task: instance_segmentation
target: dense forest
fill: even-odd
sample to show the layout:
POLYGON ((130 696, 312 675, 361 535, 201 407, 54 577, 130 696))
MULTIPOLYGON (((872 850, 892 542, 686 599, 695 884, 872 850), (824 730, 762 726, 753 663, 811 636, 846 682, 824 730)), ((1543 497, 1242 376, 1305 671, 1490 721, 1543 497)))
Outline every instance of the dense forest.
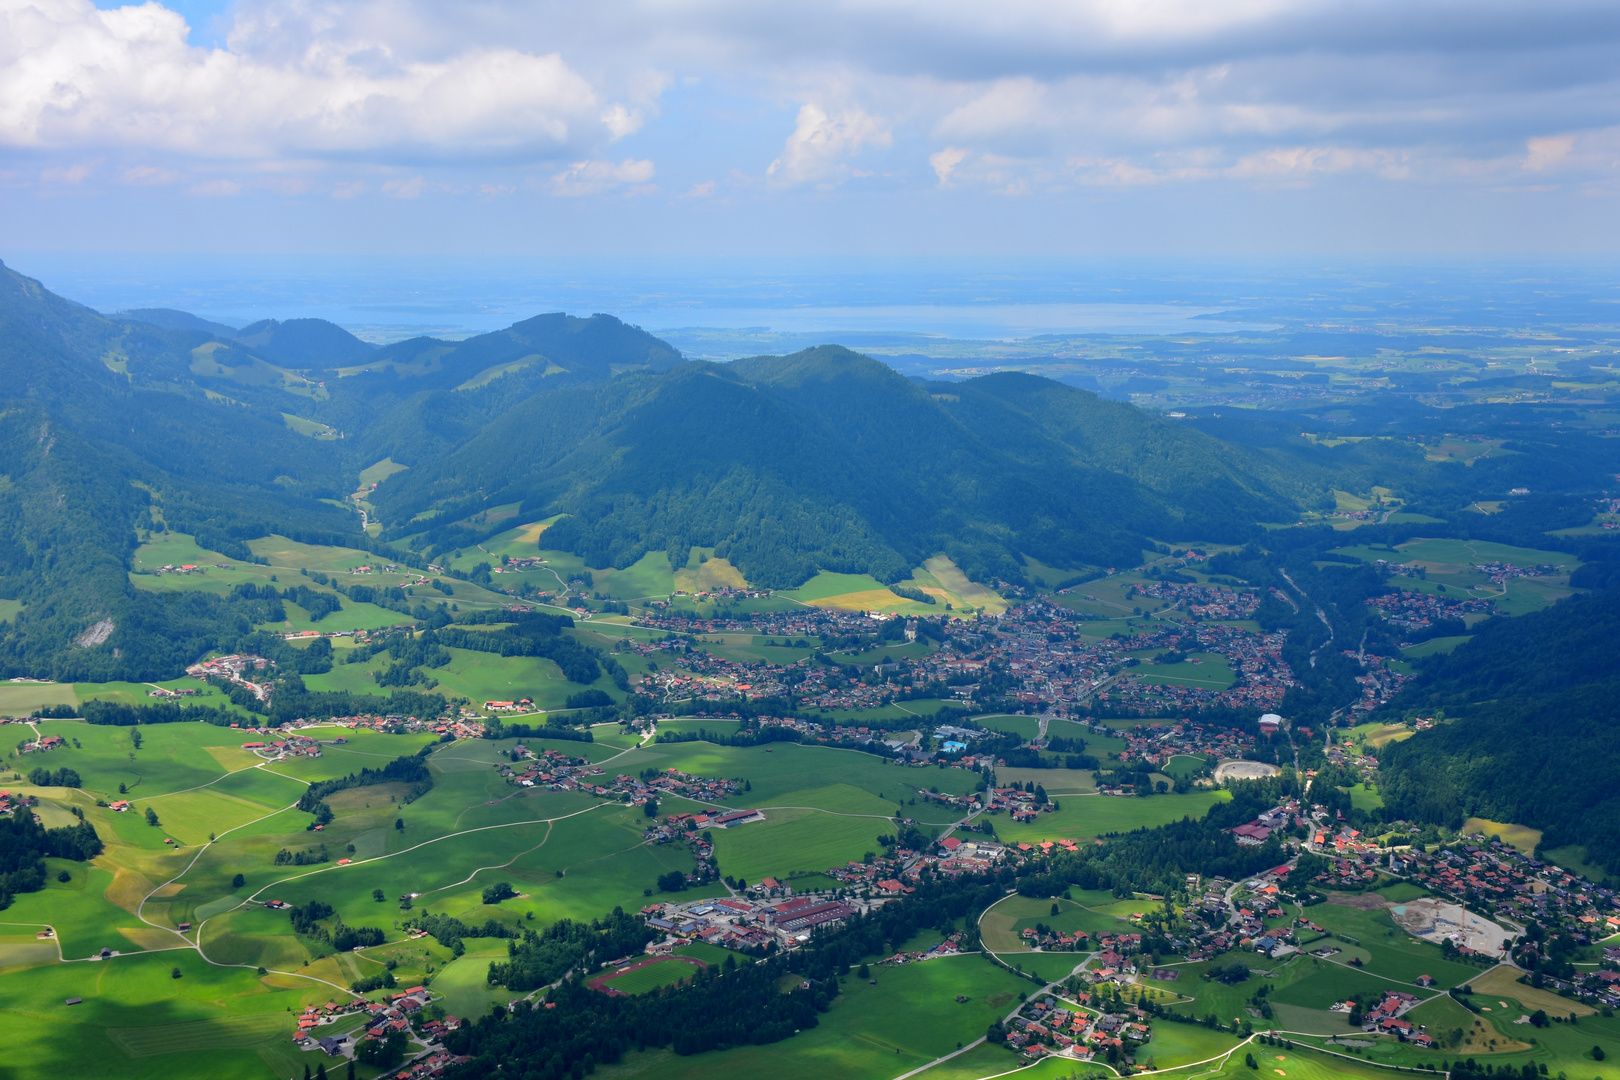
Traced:
POLYGON ((26 806, 19 806, 9 815, 0 815, 0 910, 10 905, 15 894, 37 891, 45 887, 45 858, 50 857, 84 861, 101 854, 103 844, 92 826, 80 819, 77 825, 47 829, 34 820, 33 810, 26 806))
POLYGON ((1433 657, 1420 680, 1388 706, 1392 714, 1441 716, 1448 722, 1385 749, 1380 760, 1386 815, 1455 826, 1469 816, 1524 824, 1544 831, 1543 848, 1584 844, 1589 860, 1620 876, 1620 794, 1611 782, 1620 769, 1620 674, 1614 666, 1614 645, 1620 636, 1620 589, 1574 596, 1540 613, 1483 623, 1473 638, 1450 654, 1433 657))

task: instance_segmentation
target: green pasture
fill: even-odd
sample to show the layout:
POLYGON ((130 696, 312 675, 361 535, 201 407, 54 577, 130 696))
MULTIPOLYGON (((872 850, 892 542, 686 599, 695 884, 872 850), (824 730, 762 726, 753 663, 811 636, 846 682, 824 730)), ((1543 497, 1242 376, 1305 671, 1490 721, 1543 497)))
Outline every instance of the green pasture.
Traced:
MULTIPOLYGON (((1171 664, 1158 664, 1146 663, 1131 670, 1131 675, 1141 681, 1174 685, 1186 685, 1209 689, 1224 689, 1236 682, 1236 673, 1232 671, 1225 656, 1217 653, 1192 653, 1186 660, 1171 664)), ((1143 655, 1144 661, 1147 657, 1163 655, 1166 650, 1153 650, 1143 655)))
POLYGON ((869 724, 879 725, 892 730, 908 724, 925 723, 933 720, 941 709, 950 706, 960 707, 960 703, 938 699, 919 699, 907 701, 897 701, 888 705, 861 709, 817 709, 815 715, 843 726, 869 724))
MULTIPOLYGON (((702 742, 654 744, 629 752, 614 765, 624 772, 638 772, 646 767, 671 768, 698 775, 748 779, 752 789, 727 801, 732 806, 810 805, 799 800, 798 793, 845 787, 859 788, 892 805, 896 813, 900 799, 914 798, 917 787, 935 787, 949 794, 968 794, 976 789, 979 775, 965 770, 933 767, 905 767, 888 764, 882 758, 855 751, 791 743, 776 743, 750 747, 731 747, 702 742)), ((921 814, 925 806, 920 799, 915 809, 921 814)))
POLYGON ((1176 755, 1167 761, 1163 767, 1163 772, 1172 777, 1177 778, 1195 773, 1207 767, 1207 761, 1205 757, 1194 755, 1176 755))
POLYGON ((499 939, 464 939, 466 953, 434 972, 431 985, 434 993, 445 995, 442 1005, 448 1015, 464 1018, 477 1018, 486 1014, 493 1005, 503 1003, 511 998, 511 992, 503 987, 490 985, 487 978, 490 962, 506 960, 506 942, 499 939))
POLYGON ((1135 1056, 1139 1063, 1151 1059, 1155 1069, 1169 1069, 1197 1062, 1203 1062, 1232 1050, 1240 1042, 1235 1036, 1198 1025, 1164 1022, 1153 1023, 1151 1038, 1137 1050, 1135 1056))
POLYGON ((886 585, 868 574, 845 574, 822 571, 796 589, 780 591, 779 595, 806 604, 852 611, 875 610, 904 615, 937 615, 945 613, 942 603, 926 604, 906 599, 890 591, 886 585))
POLYGON ((247 970, 210 966, 188 949, 166 953, 119 957, 102 963, 37 965, 0 980, 0 1015, 7 1018, 6 1074, 13 1076, 74 1076, 148 1080, 209 1080, 221 1076, 274 1080, 294 1074, 306 1059, 291 1047, 292 1018, 305 1004, 328 1000, 332 989, 301 980, 279 987, 247 970), (68 997, 82 998, 81 1005, 62 1004, 68 997), (182 977, 170 977, 176 967, 182 977))
POLYGON ((1417 659, 1431 655, 1442 653, 1450 653, 1457 647, 1470 639, 1471 635, 1454 636, 1433 638, 1401 650, 1401 657, 1408 659, 1417 659))
POLYGON ((1090 793, 1096 791, 1095 774, 1092 770, 1072 770, 1064 768, 1048 769, 1027 769, 998 767, 995 771, 996 783, 1002 787, 1015 782, 1026 785, 1032 782, 1045 789, 1049 796, 1090 793))
MULTIPOLYGON (((1117 906, 1110 893, 1092 895, 1076 890, 1082 897, 1077 900, 1061 898, 1034 898, 1012 895, 998 902, 984 912, 978 925, 986 948, 1003 955, 1031 952, 1021 936, 1022 931, 1039 923, 1061 932, 1083 932, 1091 936, 1111 932, 1131 932, 1135 924, 1128 919, 1131 913, 1153 910, 1161 905, 1151 901, 1129 901, 1126 906, 1117 906), (1059 910, 1055 916, 1050 912, 1054 904, 1059 910)), ((1053 953, 1054 963, 1078 963, 1082 957, 1076 954, 1053 953)))
POLYGON ((935 643, 930 639, 921 639, 913 642, 906 642, 876 647, 855 653, 829 653, 828 658, 838 663, 867 667, 877 664, 920 659, 936 651, 935 643))
POLYGON ((1334 935, 1345 952, 1332 960, 1345 964, 1353 955, 1362 959, 1365 971, 1411 985, 1420 975, 1429 974, 1435 979, 1435 989, 1444 990, 1475 977, 1480 971, 1474 966, 1443 960, 1439 946, 1414 937, 1397 926, 1387 910, 1365 911, 1333 904, 1321 904, 1312 908, 1310 918, 1334 935), (1345 937, 1354 938, 1359 945, 1343 941, 1345 937))
MULTIPOLYGON (((814 1029, 800 1032, 787 1042, 679 1057, 666 1050, 629 1054, 621 1064, 599 1068, 597 1075, 609 1080, 633 1077, 643 1080, 709 1080, 716 1076, 769 1076, 779 1080, 823 1080, 830 1075, 855 1080, 884 1080, 922 1066, 982 1036, 986 1027, 1016 1004, 1016 993, 1031 986, 974 954, 874 970, 877 986, 851 978, 844 982, 841 994, 814 1029), (970 998, 965 1004, 955 1001, 958 995, 970 998)), ((1005 1066, 998 1071, 1016 1067, 1016 1058, 1000 1049, 1005 1066)))
POLYGON ((1002 714, 973 717, 974 722, 985 729, 1015 734, 1026 741, 1034 740, 1039 728, 1039 718, 1032 716, 1018 716, 1002 714))
POLYGON ((373 483, 379 484, 398 472, 407 471, 409 467, 395 462, 390 458, 385 458, 362 470, 358 475, 359 484, 362 489, 368 488, 373 483))
POLYGON ((798 872, 817 873, 861 859, 866 852, 881 852, 876 836, 893 832, 893 822, 885 818, 839 816, 816 810, 767 810, 766 821, 713 832, 714 851, 722 873, 755 882, 765 877, 787 878, 798 872))
POLYGON ((1034 843, 1048 839, 1084 839, 1160 825, 1186 817, 1201 818, 1214 803, 1230 797, 1225 791, 1196 791, 1191 793, 1156 795, 1146 798, 1088 795, 1059 797, 1059 811, 1039 814, 1032 823, 1018 823, 999 815, 991 817, 999 840, 1010 843, 1034 843))
POLYGON ((57 705, 76 705, 80 704, 72 684, 56 683, 37 684, 31 683, 9 683, 0 683, 0 715, 21 717, 44 706, 57 705))

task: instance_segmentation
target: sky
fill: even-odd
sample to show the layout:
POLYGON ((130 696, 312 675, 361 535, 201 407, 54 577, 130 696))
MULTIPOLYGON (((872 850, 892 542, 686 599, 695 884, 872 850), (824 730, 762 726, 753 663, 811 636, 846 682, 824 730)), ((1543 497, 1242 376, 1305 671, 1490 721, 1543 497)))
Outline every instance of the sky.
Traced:
POLYGON ((178 0, 121 6, 78 0, 0 0, 0 259, 26 251, 503 256, 1297 256, 1315 254, 1611 256, 1620 248, 1620 5, 1608 0, 996 0, 772 0, 441 1, 178 0))

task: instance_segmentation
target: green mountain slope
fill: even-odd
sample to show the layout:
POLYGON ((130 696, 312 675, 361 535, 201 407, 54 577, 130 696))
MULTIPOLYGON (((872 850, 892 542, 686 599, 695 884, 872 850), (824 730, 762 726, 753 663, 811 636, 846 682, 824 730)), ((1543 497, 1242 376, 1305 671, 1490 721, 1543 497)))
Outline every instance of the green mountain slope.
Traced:
POLYGON ((1620 589, 1572 597, 1542 612, 1484 623, 1477 635, 1448 656, 1435 656, 1421 680, 1391 704, 1405 714, 1429 715, 1441 709, 1452 720, 1387 748, 1382 757, 1382 792, 1390 815, 1457 826, 1469 815, 1544 829, 1544 847, 1587 844, 1589 860, 1620 874, 1620 795, 1612 782, 1620 766, 1620 676, 1613 664, 1615 642, 1620 640, 1620 589))
POLYGON ((346 363, 360 362, 373 350, 373 346, 361 340, 342 328, 326 320, 307 318, 284 321, 265 320, 249 325, 229 336, 270 361, 299 369, 327 368, 346 363))
MULTIPOLYGON (((453 521, 481 505, 522 502, 526 511, 571 515, 548 532, 547 543, 573 549, 593 565, 627 566, 649 550, 666 549, 680 562, 691 545, 715 546, 755 582, 775 587, 797 585, 818 570, 866 572, 891 581, 942 549, 978 579, 1021 578, 1020 553, 1060 566, 1135 564, 1148 536, 1240 539, 1264 514, 1288 512, 1241 454, 1206 436, 1046 380, 1023 376, 924 388, 876 361, 830 345, 786 357, 762 357, 725 366, 698 364, 536 395, 492 422, 455 454, 386 482, 375 497, 386 522, 405 522, 431 508, 453 521)), ((466 542, 461 531, 443 530, 429 540, 445 548, 466 542)))
POLYGON ((21 614, 0 626, 0 676, 47 675, 61 679, 169 677, 221 635, 240 633, 232 605, 213 597, 159 598, 132 588, 126 575, 138 528, 165 522, 236 558, 246 554, 239 541, 275 530, 327 536, 359 532, 356 516, 320 501, 342 492, 344 470, 335 454, 310 453, 311 441, 288 430, 279 414, 211 398, 201 386, 174 378, 173 369, 199 334, 110 319, 51 294, 33 281, 0 266, 0 369, 8 372, 0 400, 0 596, 24 602, 21 614))

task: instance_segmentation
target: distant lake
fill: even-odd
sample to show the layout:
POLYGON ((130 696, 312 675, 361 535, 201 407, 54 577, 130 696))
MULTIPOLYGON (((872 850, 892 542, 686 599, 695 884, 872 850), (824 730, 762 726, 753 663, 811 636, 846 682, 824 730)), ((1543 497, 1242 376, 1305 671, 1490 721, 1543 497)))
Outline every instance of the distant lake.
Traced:
POLYGON ((1264 263, 1240 260, 1190 262, 938 259, 667 259, 514 257, 264 256, 13 253, 6 263, 70 298, 107 312, 139 307, 171 307, 237 326, 262 318, 321 317, 379 343, 424 334, 457 338, 493 330, 542 312, 609 313, 680 342, 703 340, 693 329, 767 330, 780 335, 859 339, 885 334, 1002 341, 1043 335, 1233 333, 1291 325, 1382 322, 1437 323, 1611 322, 1620 318, 1612 264, 1477 263, 1464 266, 1264 263))

